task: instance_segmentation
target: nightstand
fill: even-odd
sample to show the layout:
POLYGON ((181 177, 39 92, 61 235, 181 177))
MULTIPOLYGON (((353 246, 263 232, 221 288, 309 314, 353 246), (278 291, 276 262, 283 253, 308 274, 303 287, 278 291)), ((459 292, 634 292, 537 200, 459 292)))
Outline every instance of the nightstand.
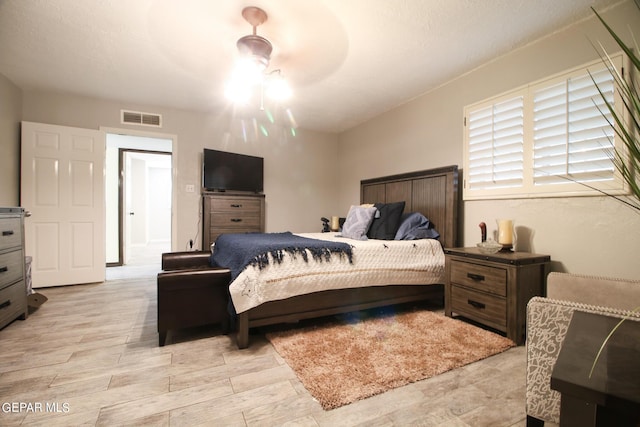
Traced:
POLYGON ((450 317, 456 314, 503 332, 518 345, 522 345, 525 340, 526 305, 533 296, 544 295, 546 279, 550 264, 550 256, 523 252, 499 252, 495 254, 483 254, 476 248, 453 248, 445 250, 445 314, 450 317))

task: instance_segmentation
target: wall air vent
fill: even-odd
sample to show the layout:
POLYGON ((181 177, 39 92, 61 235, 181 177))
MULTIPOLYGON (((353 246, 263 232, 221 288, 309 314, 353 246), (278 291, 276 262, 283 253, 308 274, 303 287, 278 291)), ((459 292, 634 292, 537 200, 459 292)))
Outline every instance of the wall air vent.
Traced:
POLYGON ((121 124, 133 124, 145 126, 162 127, 162 118, 160 114, 149 113, 139 112, 133 111, 121 110, 121 124))

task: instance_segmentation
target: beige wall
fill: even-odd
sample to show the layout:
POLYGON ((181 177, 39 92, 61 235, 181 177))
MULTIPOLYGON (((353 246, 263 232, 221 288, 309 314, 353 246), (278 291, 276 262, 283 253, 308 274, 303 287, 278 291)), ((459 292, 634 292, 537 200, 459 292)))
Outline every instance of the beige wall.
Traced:
POLYGON ((19 206, 19 175, 20 171, 19 167, 20 151, 20 127, 22 104, 22 91, 0 74, 0 187, 0 206, 6 207, 19 206))
MULTIPOLYGON (((19 121, 23 120, 96 129, 103 127, 152 132, 149 128, 120 125, 120 108, 162 113, 164 125, 159 134, 176 136, 177 148, 174 157, 174 174, 178 188, 175 210, 178 226, 174 248, 182 249, 199 228, 200 194, 184 192, 186 184, 200 185, 201 154, 204 147, 262 156, 265 160, 265 192, 267 196, 267 231, 317 231, 320 226, 319 216, 345 215, 350 204, 359 202, 359 180, 368 178, 454 164, 462 166, 462 111, 464 106, 527 83, 597 58, 589 39, 602 41, 611 49, 613 45, 600 25, 592 18, 500 58, 408 103, 338 136, 300 130, 295 138, 279 133, 247 142, 238 137, 230 118, 224 115, 206 114, 34 91, 22 91, 0 75, 0 205, 16 205, 19 199, 19 121)), ((580 273, 640 278, 640 264, 636 261, 640 248, 640 215, 609 199, 593 197, 585 198, 538 199, 465 202, 462 208, 463 227, 462 245, 474 245, 479 239, 478 222, 486 221, 490 233, 495 229, 494 218, 513 217, 520 233, 518 248, 550 254, 555 262, 554 269, 580 273)), ((604 14, 608 22, 627 35, 627 27, 638 28, 640 13, 630 0, 604 14)))
MULTIPOLYGON (((321 227, 320 217, 330 215, 336 205, 335 194, 337 179, 331 171, 337 160, 337 139, 336 135, 299 130, 295 137, 272 128, 270 137, 250 135, 247 141, 237 135, 237 122, 224 115, 206 114, 122 103, 83 97, 36 91, 25 91, 23 102, 23 120, 28 121, 95 129, 102 127, 113 129, 129 129, 136 134, 143 132, 150 134, 154 132, 152 128, 120 124, 120 109, 128 109, 162 114, 163 127, 156 131, 162 137, 173 134, 177 140, 173 158, 177 192, 174 211, 177 216, 177 240, 174 244, 174 249, 184 249, 189 239, 193 239, 201 226, 200 219, 200 193, 186 193, 185 186, 192 183, 198 190, 201 183, 201 167, 203 147, 265 157, 266 229, 271 232, 280 231, 308 232, 319 231, 321 227)), ((196 244, 201 245, 200 234, 196 244)))
MULTIPOLYGON (((359 181, 366 178, 454 164, 462 167, 463 133, 462 119, 464 106, 598 58, 590 41, 600 41, 611 51, 617 50, 600 23, 593 19, 589 19, 493 61, 457 79, 410 102, 340 135, 339 156, 339 176, 343 184, 340 196, 340 207, 359 201, 359 181)), ((467 246, 475 245, 480 239, 479 222, 487 222, 489 234, 496 229, 495 219, 499 217, 513 218, 521 236, 517 249, 527 249, 551 255, 556 270, 578 273, 638 278, 640 274, 638 255, 640 251, 640 214, 612 200, 600 197, 574 198, 473 201, 463 204, 463 234, 461 243, 467 246)), ((640 12, 631 0, 603 13, 605 19, 628 40, 629 28, 640 29, 640 12)))

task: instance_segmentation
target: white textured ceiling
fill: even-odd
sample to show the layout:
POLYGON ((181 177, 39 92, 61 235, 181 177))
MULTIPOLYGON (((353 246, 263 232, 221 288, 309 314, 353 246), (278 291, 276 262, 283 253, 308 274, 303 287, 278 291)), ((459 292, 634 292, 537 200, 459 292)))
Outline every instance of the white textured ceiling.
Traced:
POLYGON ((244 6, 259 6, 267 12, 269 20, 256 31, 275 45, 269 70, 280 68, 292 84, 295 97, 288 103, 299 127, 337 133, 370 119, 486 62, 545 35, 592 15, 590 5, 599 10, 620 1, 613 0, 212 0, 0 0, 0 72, 22 89, 44 89, 123 101, 127 103, 209 112, 227 107, 223 87, 236 56, 235 41, 253 30, 240 14, 244 6))

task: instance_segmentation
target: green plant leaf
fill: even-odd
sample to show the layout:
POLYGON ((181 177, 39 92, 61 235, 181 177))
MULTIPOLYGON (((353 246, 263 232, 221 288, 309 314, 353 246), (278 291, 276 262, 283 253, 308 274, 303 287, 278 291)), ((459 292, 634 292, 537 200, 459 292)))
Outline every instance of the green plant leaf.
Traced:
POLYGON ((640 185, 638 179, 640 175, 640 95, 638 91, 638 84, 635 79, 640 73, 640 59, 631 47, 627 46, 624 42, 616 33, 592 7, 594 13, 629 59, 631 66, 635 69, 633 73, 628 72, 624 75, 619 73, 605 49, 601 43, 599 49, 594 45, 595 49, 599 52, 603 62, 613 77, 616 89, 622 100, 622 111, 618 111, 606 98, 592 75, 591 78, 606 106, 606 110, 611 114, 612 120, 607 119, 604 111, 600 111, 613 129, 622 146, 622 150, 614 146, 612 157, 615 166, 630 190, 631 198, 635 202, 628 202, 619 197, 613 197, 640 211, 640 185))
POLYGON ((623 317, 609 333, 601 345, 592 365, 589 375, 589 378, 591 378, 595 369, 597 363, 606 345, 612 336, 615 332, 622 324, 626 320, 631 316, 631 313, 636 313, 640 310, 640 306, 637 307, 629 314, 623 317))

